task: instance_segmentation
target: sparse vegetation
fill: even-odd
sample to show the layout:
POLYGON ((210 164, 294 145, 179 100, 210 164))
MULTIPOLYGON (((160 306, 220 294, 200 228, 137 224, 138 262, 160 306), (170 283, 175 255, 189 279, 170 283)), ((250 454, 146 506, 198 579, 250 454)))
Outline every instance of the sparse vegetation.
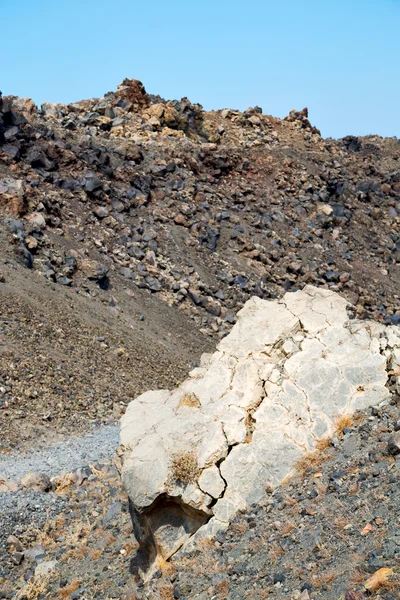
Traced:
POLYGON ((30 580, 19 590, 15 596, 14 595, 15 600, 36 600, 40 598, 44 594, 45 594, 48 588, 48 585, 51 579, 51 574, 49 573, 45 575, 36 576, 32 576, 30 580))
POLYGON ((74 592, 80 587, 80 583, 78 580, 74 580, 69 584, 60 589, 59 593, 58 594, 60 598, 66 598, 72 594, 74 592))
POLYGON ((297 462, 295 466, 295 471, 301 476, 314 472, 320 469, 324 463, 328 461, 332 456, 332 451, 329 452, 328 447, 324 448, 326 449, 320 450, 318 449, 312 452, 306 454, 301 458, 297 462))
POLYGON ((170 475, 172 481, 179 481, 186 485, 195 482, 199 474, 199 470, 197 456, 194 452, 178 452, 173 455, 170 464, 170 475))
POLYGON ((194 407, 200 407, 200 401, 198 397, 193 393, 189 393, 191 394, 185 394, 181 400, 180 401, 179 406, 194 407))
POLYGON ((74 477, 72 473, 63 473, 52 480, 56 488, 56 493, 61 494, 65 492, 75 481, 74 477))

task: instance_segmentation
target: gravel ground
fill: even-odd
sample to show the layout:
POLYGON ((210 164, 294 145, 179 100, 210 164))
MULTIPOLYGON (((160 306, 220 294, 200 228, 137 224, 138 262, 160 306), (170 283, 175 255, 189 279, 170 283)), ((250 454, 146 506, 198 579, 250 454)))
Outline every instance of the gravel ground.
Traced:
POLYGON ((92 461, 111 460, 118 444, 119 434, 119 425, 110 425, 98 429, 89 434, 79 437, 65 440, 42 449, 36 450, 23 454, 10 454, 0 457, 0 477, 18 482, 22 476, 29 472, 40 472, 52 477, 64 472, 68 473, 92 461))
MULTIPOLYGON (((400 588, 400 537, 398 503, 400 495, 400 455, 388 451, 388 441, 399 429, 400 398, 395 395, 390 406, 363 412, 343 429, 324 451, 308 457, 298 465, 298 472, 271 495, 267 495, 264 503, 233 519, 228 530, 192 552, 177 555, 144 586, 131 574, 130 563, 137 549, 128 508, 128 500, 113 464, 91 462, 94 451, 82 458, 87 443, 80 440, 75 455, 78 459, 73 468, 90 463, 85 481, 77 481, 48 493, 19 492, 2 496, 3 505, 0 552, 0 597, 15 598, 17 592, 37 583, 33 574, 41 563, 56 561, 40 599, 70 598, 74 600, 176 600, 260 600, 268 597, 278 600, 398 600, 400 588), (367 593, 365 584, 380 569, 392 569, 393 573, 380 588, 367 593), (13 562, 21 557, 16 548, 6 542, 10 533, 20 540, 23 556, 19 565, 13 562)), ((98 452, 105 445, 99 429, 93 437, 98 452)))
MULTIPOLYGON (((89 464, 111 463, 118 443, 119 433, 119 426, 115 425, 101 427, 89 434, 70 439, 66 439, 55 444, 23 454, 10 454, 0 458, 0 477, 17 484, 24 475, 30 472, 42 473, 51 478, 64 473, 70 473, 89 464)), ((51 492, 47 494, 42 492, 24 489, 19 489, 14 493, 0 493, 0 519, 1 523, 0 538, 0 578, 7 574, 13 560, 9 553, 8 539, 10 535, 19 535, 28 530, 42 529, 45 523, 52 521, 61 515, 65 516, 72 511, 68 504, 68 499, 63 495, 51 492)))

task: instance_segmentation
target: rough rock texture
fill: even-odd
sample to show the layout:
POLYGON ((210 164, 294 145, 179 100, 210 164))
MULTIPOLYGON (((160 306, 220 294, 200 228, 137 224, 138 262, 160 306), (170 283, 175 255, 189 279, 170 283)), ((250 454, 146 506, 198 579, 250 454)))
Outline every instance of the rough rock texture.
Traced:
POLYGON ((45 103, 37 108, 31 100, 8 96, 0 101, 0 295, 6 299, 0 305, 0 396, 1 423, 0 452, 14 450, 31 439, 44 441, 63 430, 69 435, 121 417, 119 408, 149 388, 175 388, 201 354, 229 333, 237 313, 251 296, 272 299, 310 284, 338 292, 356 307, 357 316, 394 324, 400 323, 400 140, 375 136, 324 140, 310 124, 306 110, 292 112, 285 121, 266 114, 257 106, 243 112, 228 109, 207 112, 186 98, 170 101, 151 94, 139 81, 128 78, 112 93, 66 105, 45 103))
POLYGON ((382 405, 389 401, 388 369, 399 370, 400 330, 396 327, 351 319, 349 303, 336 293, 306 285, 304 290, 286 294, 281 301, 265 301, 255 297, 248 301, 238 315, 238 322, 213 355, 204 355, 200 367, 194 369, 187 380, 174 391, 149 391, 131 402, 122 421, 118 462, 124 485, 129 494, 135 532, 143 547, 137 565, 146 570, 159 552, 165 558, 169 558, 202 526, 201 535, 214 533, 224 528, 235 513, 263 500, 266 489, 274 488, 286 478, 302 455, 315 449, 319 440, 333 435, 339 418, 370 406, 382 405))

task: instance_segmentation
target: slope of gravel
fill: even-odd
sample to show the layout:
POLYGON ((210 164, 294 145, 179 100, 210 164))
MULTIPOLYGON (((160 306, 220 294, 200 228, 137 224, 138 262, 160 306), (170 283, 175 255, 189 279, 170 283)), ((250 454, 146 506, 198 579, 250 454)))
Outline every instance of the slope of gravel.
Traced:
POLYGON ((65 497, 61 494, 53 493, 57 488, 57 484, 53 482, 53 490, 49 493, 19 487, 19 483, 22 477, 30 472, 43 474, 50 478, 74 472, 79 473, 79 477, 86 479, 91 473, 90 465, 101 465, 105 463, 112 463, 114 453, 118 443, 119 428, 116 424, 100 427, 85 435, 73 438, 66 438, 54 444, 24 453, 18 453, 8 454, 0 457, 0 480, 16 492, 11 493, 7 492, 0 492, 0 519, 1 523, 0 538, 0 564, 13 564, 13 559, 8 552, 9 545, 7 541, 11 535, 32 529, 40 530, 46 523, 69 513, 71 510, 65 497))
POLYGON ((0 477, 17 481, 24 475, 31 471, 44 473, 51 478, 62 473, 68 473, 90 462, 107 461, 111 460, 118 444, 119 434, 119 425, 110 425, 108 426, 100 427, 91 433, 75 438, 66 438, 59 442, 46 447, 21 454, 8 454, 0 457, 0 477))
POLYGON ((182 600, 242 600, 318 598, 329 600, 359 600, 370 597, 392 600, 400 598, 400 529, 399 510, 400 488, 400 453, 394 456, 388 449, 388 440, 400 427, 399 413, 400 399, 397 395, 391 406, 361 414, 345 427, 324 451, 311 455, 299 464, 297 474, 282 485, 271 496, 267 493, 264 504, 237 516, 231 523, 227 532, 218 534, 216 540, 174 560, 175 572, 172 577, 162 577, 149 584, 143 597, 150 600, 163 597, 164 590, 169 590, 170 597, 182 600), (383 568, 392 569, 392 573, 381 588, 367 592, 365 585, 373 574, 383 568))
POLYGON ((42 562, 56 561, 39 599, 70 598, 74 600, 226 600, 260 600, 266 598, 298 600, 318 599, 335 600, 398 600, 400 591, 400 532, 399 509, 400 487, 400 456, 388 450, 388 440, 400 430, 400 398, 394 394, 391 405, 358 414, 353 421, 344 423, 326 448, 308 457, 298 465, 297 473, 270 495, 267 489, 264 503, 233 519, 227 532, 219 534, 216 539, 202 544, 193 552, 180 554, 163 566, 145 586, 130 573, 137 546, 132 531, 127 498, 115 469, 111 464, 91 463, 85 479, 58 486, 54 492, 31 495, 28 510, 23 507, 23 493, 8 494, 8 509, 16 515, 15 521, 5 519, 7 535, 14 534, 20 541, 24 556, 20 564, 15 564, 16 549, 4 539, 6 531, 2 529, 0 588, 6 598, 15 598, 18 591, 39 582, 34 576, 35 570, 42 562), (392 569, 393 573, 381 588, 367 592, 364 584, 381 568, 392 569))

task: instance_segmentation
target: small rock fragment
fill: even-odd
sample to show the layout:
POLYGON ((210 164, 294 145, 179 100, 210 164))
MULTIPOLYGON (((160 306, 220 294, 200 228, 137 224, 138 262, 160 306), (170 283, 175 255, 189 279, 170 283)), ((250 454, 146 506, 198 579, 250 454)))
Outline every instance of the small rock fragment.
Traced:
POLYGON ((397 431, 389 438, 387 448, 388 452, 394 456, 400 454, 400 431, 397 431))
POLYGON ((49 491, 51 488, 51 482, 49 477, 46 474, 30 472, 22 477, 20 482, 23 487, 28 489, 40 491, 45 492, 49 491))
POLYGON ((36 577, 41 576, 47 575, 47 574, 55 569, 57 565, 58 564, 56 560, 51 560, 53 561, 44 561, 42 562, 36 567, 35 571, 35 575, 36 577))
POLYGON ((365 589, 370 592, 376 591, 386 583, 390 575, 392 575, 393 571, 391 568, 381 568, 372 575, 364 584, 365 589))

